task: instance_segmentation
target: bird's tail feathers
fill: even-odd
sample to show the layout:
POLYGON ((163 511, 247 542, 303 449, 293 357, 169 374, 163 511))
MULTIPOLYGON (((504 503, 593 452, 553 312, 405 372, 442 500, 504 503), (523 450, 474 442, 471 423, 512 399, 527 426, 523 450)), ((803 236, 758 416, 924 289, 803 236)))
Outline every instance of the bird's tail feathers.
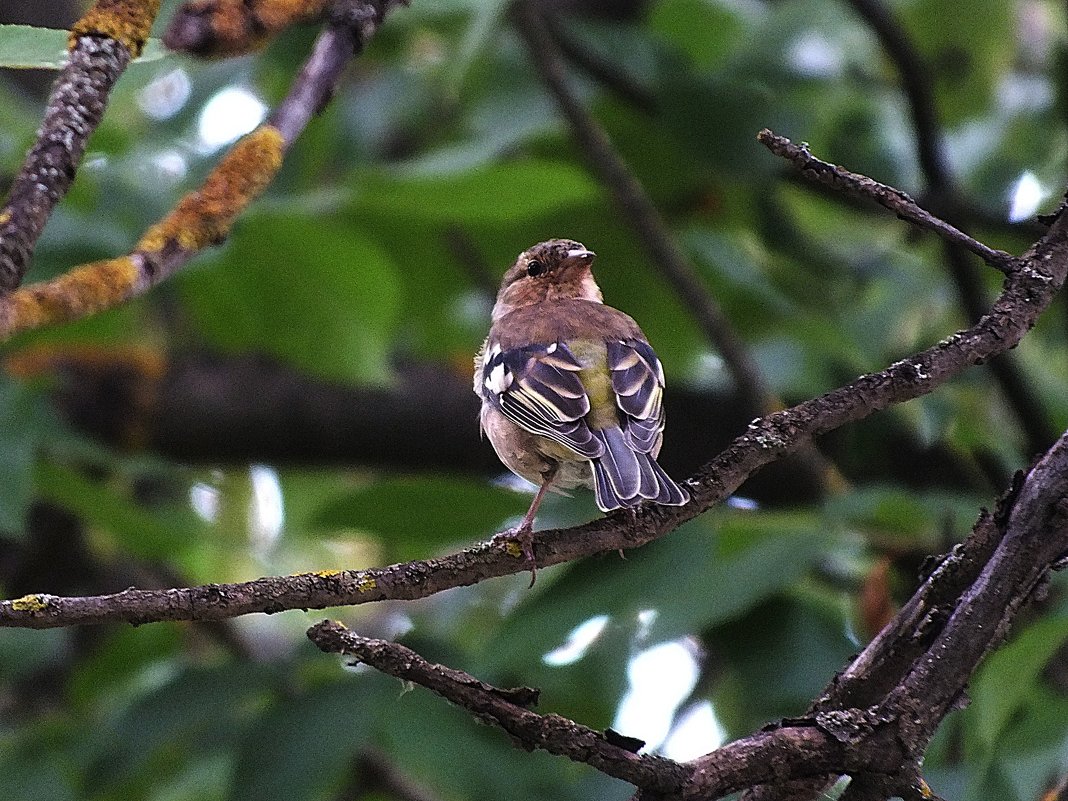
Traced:
POLYGON ((649 454, 634 450, 628 445, 620 428, 612 427, 593 431, 594 435, 604 443, 604 454, 592 462, 595 481, 595 496, 598 507, 605 512, 624 507, 634 507, 648 500, 664 505, 682 505, 689 501, 689 493, 676 484, 663 470, 649 454))

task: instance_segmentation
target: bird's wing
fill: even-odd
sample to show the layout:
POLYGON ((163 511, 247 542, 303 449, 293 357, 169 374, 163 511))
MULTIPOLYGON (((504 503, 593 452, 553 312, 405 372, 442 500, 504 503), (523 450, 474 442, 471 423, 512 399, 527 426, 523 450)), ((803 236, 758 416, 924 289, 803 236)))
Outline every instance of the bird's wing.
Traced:
POLYGON ((664 375, 661 363, 649 343, 639 339, 607 341, 607 361, 618 406, 626 418, 624 432, 631 446, 640 453, 651 453, 656 446, 666 423, 663 404, 664 375))
POLYGON ((497 344, 489 348, 482 362, 482 395, 510 420, 530 432, 548 438, 565 446, 584 458, 595 459, 603 454, 604 446, 592 433, 584 418, 590 410, 590 401, 578 373, 583 367, 563 343, 538 344, 503 350, 497 344))

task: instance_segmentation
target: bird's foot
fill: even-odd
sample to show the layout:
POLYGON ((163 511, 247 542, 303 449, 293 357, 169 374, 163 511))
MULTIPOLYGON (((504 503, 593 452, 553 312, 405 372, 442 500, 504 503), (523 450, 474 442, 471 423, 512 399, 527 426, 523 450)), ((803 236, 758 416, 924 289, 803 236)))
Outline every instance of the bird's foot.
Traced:
POLYGON ((495 544, 518 545, 521 554, 531 573, 530 588, 535 584, 537 566, 533 549, 533 532, 531 523, 525 522, 519 526, 502 531, 494 535, 491 542, 495 544))

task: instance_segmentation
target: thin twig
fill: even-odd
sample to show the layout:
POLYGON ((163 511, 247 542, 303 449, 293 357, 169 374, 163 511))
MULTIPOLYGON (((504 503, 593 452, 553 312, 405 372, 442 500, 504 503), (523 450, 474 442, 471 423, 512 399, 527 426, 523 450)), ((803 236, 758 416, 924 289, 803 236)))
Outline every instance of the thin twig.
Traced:
POLYGON ((847 194, 870 199, 914 225, 933 232, 946 240, 962 246, 1005 274, 1011 274, 1017 259, 1009 253, 991 248, 923 209, 906 193, 859 174, 821 160, 813 156, 805 144, 798 145, 764 128, 756 138, 772 152, 792 162, 805 177, 833 187, 847 194))
MULTIPOLYGON (((616 514, 568 529, 539 532, 535 545, 537 564, 544 567, 599 552, 636 547, 657 539, 725 499, 758 469, 796 451, 817 436, 890 406, 929 393, 976 363, 1016 346, 1063 286, 1068 270, 1068 217, 1055 219, 1047 235, 1020 258, 988 313, 975 325, 881 371, 865 375, 829 393, 752 422, 747 431, 687 482, 692 501, 683 507, 645 506, 630 514, 616 514)), ((0 626, 43 628, 114 621, 207 620, 222 619, 250 613, 326 607, 383 600, 421 598, 446 589, 526 570, 524 563, 500 546, 488 544, 450 556, 362 571, 344 571, 261 578, 250 582, 155 591, 131 589, 109 596, 66 598, 40 594, 0 603, 0 626)))
POLYGON ((317 39, 311 53, 286 97, 268 118, 268 122, 278 129, 288 145, 300 134, 314 116, 322 111, 331 98, 344 68, 352 57, 359 54, 380 25, 386 12, 395 4, 394 0, 340 0, 331 7, 330 23, 317 39))
POLYGON ((56 205, 67 193, 83 157, 88 140, 102 119, 112 88, 132 59, 139 56, 159 7, 159 0, 98 0, 73 27, 68 48, 68 60, 53 85, 43 120, 34 144, 14 180, 0 215, 0 297, 18 287, 27 272, 35 246, 56 205))

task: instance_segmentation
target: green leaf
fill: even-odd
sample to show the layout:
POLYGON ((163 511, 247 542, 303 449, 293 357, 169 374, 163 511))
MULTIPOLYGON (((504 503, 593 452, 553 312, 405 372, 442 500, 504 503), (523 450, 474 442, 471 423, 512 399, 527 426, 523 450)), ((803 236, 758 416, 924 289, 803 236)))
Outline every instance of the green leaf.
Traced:
POLYGON ((517 607, 487 651, 493 661, 516 665, 536 659, 563 643, 574 627, 601 614, 622 622, 633 620, 644 610, 656 611, 655 619, 647 628, 646 641, 650 645, 707 628, 738 617, 755 604, 795 583, 824 552, 827 542, 818 521, 809 514, 737 513, 702 519, 683 526, 667 538, 627 553, 626 561, 598 562, 592 570, 589 562, 575 566, 548 591, 517 607), (679 593, 678 587, 688 587, 687 593, 679 593))
POLYGON ((336 797, 355 757, 377 728, 379 717, 390 714, 385 705, 392 699, 368 690, 386 686, 379 682, 360 681, 357 677, 345 676, 335 682, 315 689, 299 697, 287 699, 271 706, 248 726, 246 739, 237 753, 230 801, 288 801, 292 799, 311 801, 336 797))
POLYGON ((31 499, 33 486, 32 475, 35 441, 31 433, 21 430, 16 408, 8 405, 4 396, 10 394, 4 392, 5 386, 10 386, 9 382, 0 382, 0 452, 0 531, 12 536, 17 536, 22 532, 25 515, 31 499))
POLYGON ((441 547, 460 542, 472 542, 496 532, 508 517, 523 514, 530 502, 527 496, 482 482, 444 477, 407 477, 376 482, 328 503, 313 519, 313 525, 333 528, 354 527, 379 534, 392 559, 403 561, 431 556, 441 547))
POLYGON ((973 725, 966 727, 972 746, 987 757, 993 756, 1000 746, 1004 732, 1012 721, 1015 713, 1023 706, 1038 687, 1043 669, 1068 636, 1068 614, 1037 622, 1026 629, 1009 644, 989 657, 971 685, 972 704, 966 712, 973 725))
POLYGON ((743 33, 742 17, 740 13, 724 4, 708 2, 704 0, 666 0, 654 4, 650 12, 650 25, 653 31, 668 40, 689 56, 697 66, 707 69, 724 58, 732 47, 736 46, 743 33))
MULTIPOLYGON (((2 24, 0 28, 0 67, 20 69, 60 69, 67 63, 67 42, 69 34, 68 30, 45 28, 28 25, 2 24)), ((159 39, 149 38, 142 54, 134 63, 154 61, 162 58, 168 53, 159 39)))
POLYGON ((541 751, 527 752, 514 746, 502 731, 477 723, 468 712, 448 704, 421 686, 398 696, 380 722, 386 731, 384 747, 404 773, 436 790, 435 797, 454 799, 507 799, 511 801, 587 801, 591 799, 620 799, 630 797, 620 781, 608 778, 587 766, 568 762, 541 751))
POLYGON ((372 213, 389 217, 396 215, 433 222, 482 224, 506 222, 518 223, 543 214, 592 202, 599 196, 599 188, 583 169, 563 162, 535 160, 524 160, 482 167, 448 175, 406 175, 400 171, 367 173, 356 178, 362 190, 356 204, 357 213, 372 213))
POLYGON ((717 717, 726 728, 731 738, 747 734, 772 719, 800 714, 856 650, 856 642, 849 639, 839 598, 828 599, 807 585, 797 590, 771 598, 752 608, 743 615, 711 630, 703 638, 709 650, 722 660, 721 677, 710 689, 709 698, 715 706, 717 717))
POLYGON ((960 4, 951 0, 910 0, 905 6, 901 19, 910 37, 915 41, 926 64, 926 72, 933 80, 939 108, 946 123, 951 124, 981 116, 991 108, 998 83, 1002 80, 1014 56, 1016 44, 1014 36, 1018 23, 1012 5, 999 0, 975 0, 968 5, 968 13, 962 15, 960 4))
POLYGON ((246 663, 225 665, 215 668, 186 668, 168 681, 141 694, 99 729, 90 746, 96 754, 86 782, 94 789, 118 788, 141 775, 152 775, 169 764, 181 763, 193 754, 212 754, 232 747, 250 713, 268 699, 269 672, 260 666, 246 663))
POLYGON ((216 345, 230 351, 250 351, 270 354, 320 377, 349 382, 380 383, 386 382, 395 329, 399 322, 401 295, 396 266, 388 253, 348 228, 328 219, 265 215, 246 220, 238 229, 223 256, 210 266, 188 272, 180 281, 185 302, 201 332, 216 345))
POLYGON ((0 532, 10 536, 17 536, 22 533, 26 511, 32 498, 33 488, 33 468, 37 451, 42 442, 58 435, 63 429, 62 425, 52 414, 41 392, 0 372, 0 532))
POLYGON ((499 29, 506 10, 510 4, 509 0, 488 0, 477 5, 472 12, 472 16, 461 41, 459 51, 450 69, 450 87, 454 93, 458 93, 460 86, 475 60, 486 50, 490 43, 499 39, 499 29))
POLYGON ((85 796, 79 791, 78 770, 70 755, 76 747, 75 731, 68 715, 51 715, 22 722, 18 729, 4 731, 0 738, 0 796, 7 801, 37 801, 46 797, 52 801, 74 801, 85 796))
POLYGON ((860 532, 869 540, 889 549, 921 549, 931 552, 944 550, 945 531, 964 531, 970 528, 976 515, 976 498, 963 494, 956 495, 946 492, 925 492, 887 485, 877 485, 857 488, 848 494, 830 498, 825 504, 825 511, 830 521, 839 527, 860 532))
POLYGON ((55 463, 40 462, 35 471, 36 490, 41 496, 72 511, 89 524, 103 527, 112 533, 131 552, 151 559, 174 555, 176 543, 198 540, 208 526, 186 506, 169 505, 156 509, 147 509, 125 495, 119 488, 88 478, 85 472, 55 463))

